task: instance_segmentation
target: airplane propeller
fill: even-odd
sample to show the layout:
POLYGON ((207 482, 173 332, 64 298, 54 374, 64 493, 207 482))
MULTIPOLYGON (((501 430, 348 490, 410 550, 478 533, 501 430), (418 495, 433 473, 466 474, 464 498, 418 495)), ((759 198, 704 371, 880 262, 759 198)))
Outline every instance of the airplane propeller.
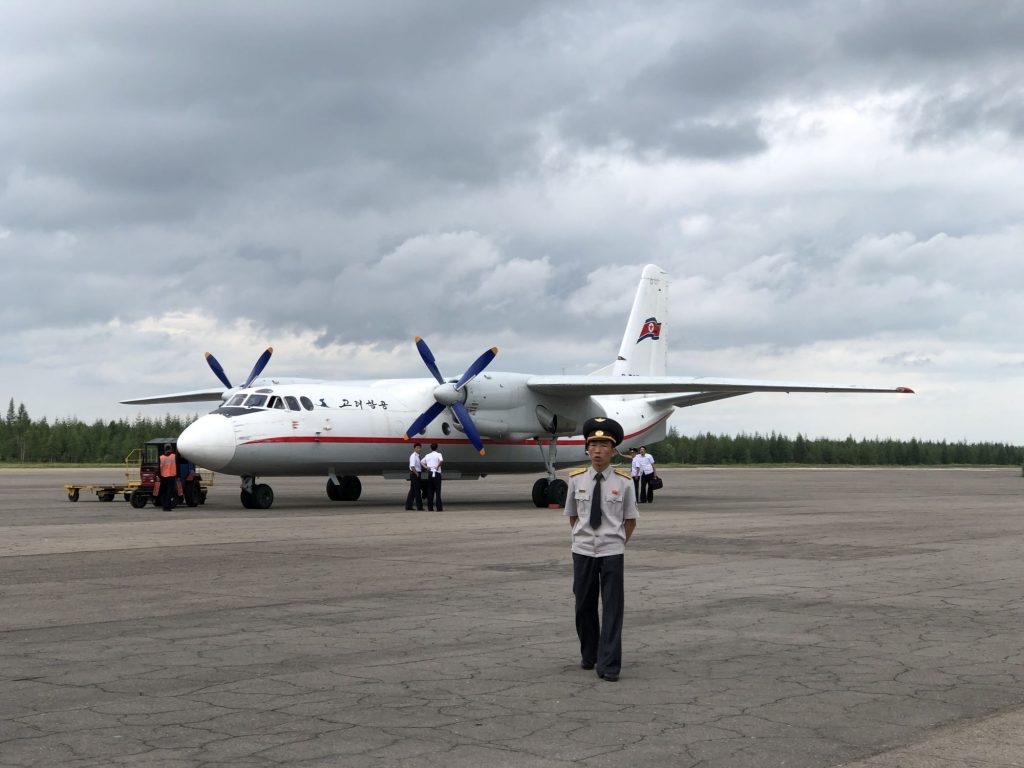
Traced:
MULTIPOLYGON (((268 347, 259 357, 245 382, 241 388, 247 388, 262 372, 268 363, 273 351, 273 347, 268 347)), ((221 382, 229 389, 233 388, 220 363, 210 352, 206 352, 205 355, 206 360, 211 369, 221 382)))
POLYGON ((486 454, 479 432, 464 404, 467 398, 466 385, 487 367, 497 354, 498 348, 494 347, 481 354, 466 370, 455 384, 445 381, 437 366, 435 358, 424 340, 417 336, 415 342, 420 355, 427 367, 439 385, 434 391, 435 403, 417 418, 404 435, 408 439, 424 430, 445 408, 450 407, 456 415, 470 441, 482 456, 486 454))

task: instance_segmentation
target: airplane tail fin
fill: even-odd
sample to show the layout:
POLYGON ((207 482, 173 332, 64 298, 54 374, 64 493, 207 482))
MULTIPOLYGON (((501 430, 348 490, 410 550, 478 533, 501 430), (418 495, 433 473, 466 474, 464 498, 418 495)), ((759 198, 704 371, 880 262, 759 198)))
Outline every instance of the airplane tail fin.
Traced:
POLYGON ((647 265, 643 271, 624 333, 617 359, 611 370, 613 375, 654 376, 667 376, 667 350, 664 331, 666 326, 668 305, 668 275, 659 266, 647 265))

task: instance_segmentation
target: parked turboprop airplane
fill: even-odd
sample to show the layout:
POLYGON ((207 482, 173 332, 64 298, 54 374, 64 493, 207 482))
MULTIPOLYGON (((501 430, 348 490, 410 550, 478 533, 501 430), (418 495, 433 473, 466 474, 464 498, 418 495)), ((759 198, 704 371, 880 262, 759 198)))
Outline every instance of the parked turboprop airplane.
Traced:
POLYGON ((273 351, 267 348, 242 386, 233 387, 216 359, 207 352, 206 360, 225 387, 120 401, 125 404, 218 401, 222 404, 187 427, 177 441, 181 453, 200 466, 241 477, 241 504, 247 508, 268 509, 275 498, 269 485, 256 482, 258 476, 327 476, 327 496, 333 500, 357 500, 361 492, 360 474, 406 478, 410 440, 440 444, 445 455, 445 479, 479 477, 492 472, 536 472, 544 465, 548 476, 535 482, 531 496, 538 507, 564 503, 566 483, 556 477, 556 468, 584 462, 584 440, 577 434, 584 420, 597 414, 617 419, 625 429, 624 447, 657 442, 666 436, 666 422, 675 409, 756 392, 911 393, 907 387, 881 388, 794 382, 668 377, 665 340, 668 276, 656 265, 645 266, 615 362, 591 375, 540 375, 486 371, 498 348, 487 350, 458 378, 444 378, 427 344, 417 336, 416 347, 433 378, 335 381, 286 378, 258 378, 273 351))

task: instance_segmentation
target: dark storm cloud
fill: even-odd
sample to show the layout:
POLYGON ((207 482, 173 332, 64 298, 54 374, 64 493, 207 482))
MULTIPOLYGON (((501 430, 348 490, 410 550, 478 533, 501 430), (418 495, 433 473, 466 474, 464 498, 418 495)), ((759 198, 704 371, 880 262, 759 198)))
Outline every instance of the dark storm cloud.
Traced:
POLYGON ((246 185, 355 161, 399 166, 408 177, 451 183, 487 183, 517 164, 535 136, 513 117, 520 103, 515 67, 487 64, 494 48, 514 42, 517 27, 535 6, 526 3, 483 9, 478 3, 388 4, 377 12, 368 7, 325 3, 290 6, 221 3, 197 5, 184 14, 178 4, 121 5, 114 13, 74 14, 51 29, 40 19, 25 32, 20 53, 27 74, 8 99, 8 111, 20 116, 3 141, 28 177, 59 178, 108 200, 106 205, 83 199, 45 218, 13 207, 14 224, 41 219, 39 226, 57 226, 60 214, 79 227, 106 213, 113 220, 118 205, 129 205, 136 216, 165 210, 171 219, 184 199, 193 213, 246 185), (39 45, 62 64, 35 65, 39 45))
POLYGON ((605 71, 602 86, 582 93, 563 113, 561 124, 569 136, 595 146, 627 146, 642 154, 653 151, 683 158, 727 160, 761 152, 770 147, 761 126, 761 113, 772 104, 914 90, 907 116, 909 141, 978 129, 997 129, 1021 137, 1020 77, 1024 74, 1024 4, 1008 1, 981 4, 963 1, 942 4, 941 11, 931 2, 885 2, 869 0, 853 3, 809 2, 730 4, 693 3, 659 8, 662 25, 650 31, 653 46, 668 33, 673 42, 638 71, 619 61, 619 71, 605 71))

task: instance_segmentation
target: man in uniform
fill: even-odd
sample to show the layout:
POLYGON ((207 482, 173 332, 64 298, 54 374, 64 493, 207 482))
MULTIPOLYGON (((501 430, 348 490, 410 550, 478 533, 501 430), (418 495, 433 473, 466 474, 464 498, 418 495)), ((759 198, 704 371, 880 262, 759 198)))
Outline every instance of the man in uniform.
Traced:
POLYGON ((629 472, 611 469, 610 462, 623 436, 622 426, 610 418, 591 418, 584 423, 583 430, 591 466, 570 473, 565 510, 572 531, 573 587, 575 598, 575 622, 581 650, 581 669, 595 669, 598 676, 608 682, 617 682, 621 667, 621 635, 624 611, 624 551, 635 528, 638 514, 633 483, 629 472), (598 602, 599 594, 603 613, 603 623, 599 619, 598 602))
POLYGON ((422 446, 420 443, 415 443, 413 447, 413 451, 409 458, 409 478, 410 486, 405 505, 405 510, 412 510, 414 502, 419 511, 424 510, 423 501, 423 494, 421 478, 422 468, 421 454, 422 446))
POLYGON ((631 448, 629 452, 629 457, 631 464, 631 474, 634 485, 634 491, 639 503, 642 503, 643 499, 640 494, 640 483, 642 471, 640 465, 640 458, 635 448, 631 448))
POLYGON ((436 503, 436 511, 443 511, 443 504, 441 496, 443 456, 438 449, 438 444, 431 443, 431 452, 421 461, 429 473, 429 478, 426 493, 427 506, 429 511, 434 511, 436 503))

